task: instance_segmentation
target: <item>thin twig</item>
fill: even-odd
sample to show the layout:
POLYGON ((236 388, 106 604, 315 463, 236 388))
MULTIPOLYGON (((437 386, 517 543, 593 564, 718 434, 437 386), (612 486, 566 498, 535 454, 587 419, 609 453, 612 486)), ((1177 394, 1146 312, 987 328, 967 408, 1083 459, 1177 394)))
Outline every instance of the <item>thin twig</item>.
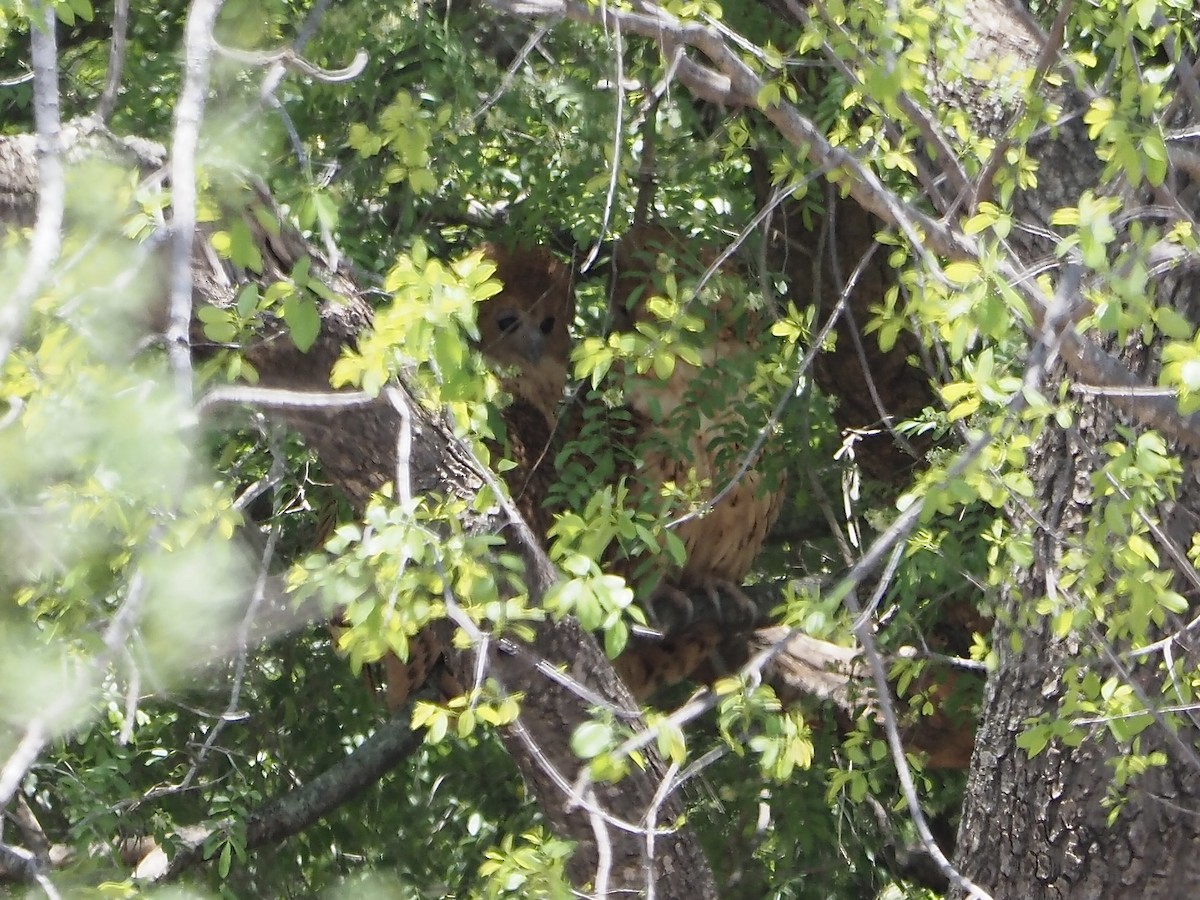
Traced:
POLYGON ((197 410, 203 414, 222 407, 244 405, 267 409, 342 409, 369 405, 377 401, 371 394, 359 391, 335 392, 298 391, 285 389, 255 387, 243 385, 224 385, 211 388, 196 404, 197 410))
POLYGON ((676 787, 681 783, 677 777, 679 769, 678 763, 672 761, 665 772, 645 814, 645 857, 644 861, 645 873, 645 893, 647 900, 656 900, 656 881, 653 865, 656 855, 657 820, 659 813, 676 787))
POLYGON ((614 51, 613 55, 616 74, 616 91, 615 116, 610 177, 598 235, 596 241, 580 266, 579 272, 587 272, 598 255, 611 221, 611 217, 621 165, 621 157, 624 138, 624 105, 625 101, 623 61, 624 52, 620 19, 614 21, 613 32, 614 51))
POLYGON ((412 415, 408 400, 399 388, 389 385, 385 390, 385 395, 399 416, 400 422, 397 432, 396 488, 398 500, 405 509, 411 510, 413 497, 411 471, 411 457, 413 436, 412 415))
POLYGON ((468 117, 473 126, 498 102, 509 89, 515 79, 517 73, 530 54, 554 26, 555 22, 549 22, 536 29, 519 51, 507 69, 499 84, 477 109, 468 117))
MULTIPOLYGON (((199 772, 204 762, 226 724, 244 718, 244 714, 239 712, 240 696, 245 677, 250 648, 250 631, 265 597, 271 565, 281 532, 280 520, 276 518, 275 523, 268 535, 261 556, 252 596, 240 623, 236 635, 236 652, 233 676, 227 706, 208 732, 180 786, 180 790, 187 790, 199 772)), ((283 457, 274 457, 271 468, 281 470, 271 473, 282 478, 284 463, 283 457)))
MULTIPOLYGON (((880 695, 879 709, 883 719, 886 737, 913 823, 926 851, 954 886, 979 900, 991 900, 991 895, 964 876, 946 857, 934 838, 921 805, 899 729, 893 705, 887 695, 887 673, 882 659, 875 645, 872 629, 864 623, 856 632, 880 695)), ((850 591, 845 597, 848 610, 860 618, 863 611, 858 603, 855 591, 850 591)))
POLYGON ((0 79, 0 88, 6 88, 18 86, 34 80, 34 73, 31 71, 17 76, 13 76, 9 78, 0 79))
MULTIPOLYGON (((786 391, 782 393, 766 423, 759 431, 755 441, 743 457, 738 468, 726 484, 708 501, 696 509, 668 522, 665 527, 676 528, 688 521, 705 516, 721 502, 738 484, 758 459, 766 442, 782 418, 787 406, 797 394, 805 376, 846 307, 847 298, 870 258, 869 252, 860 261, 825 324, 799 362, 792 382, 786 391)), ((772 200, 756 217, 755 222, 764 220, 778 202, 772 200)), ((776 194, 777 200, 786 197, 786 193, 776 194)), ((710 268, 710 273, 719 263, 719 259, 710 268)), ((749 232, 745 229, 739 239, 749 232)))
POLYGON ((598 806, 597 799, 593 792, 589 797, 588 816, 595 839, 597 857, 596 874, 593 882, 596 896, 601 899, 607 897, 609 892, 609 881, 612 869, 612 842, 602 816, 598 814, 598 806))

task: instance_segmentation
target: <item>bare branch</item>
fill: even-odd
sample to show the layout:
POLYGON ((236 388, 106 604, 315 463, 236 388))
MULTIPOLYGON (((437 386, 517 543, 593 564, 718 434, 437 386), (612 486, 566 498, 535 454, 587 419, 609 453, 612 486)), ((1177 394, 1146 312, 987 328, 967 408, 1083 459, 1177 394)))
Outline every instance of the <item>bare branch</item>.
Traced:
POLYGON ((36 221, 26 263, 13 292, 0 307, 0 368, 4 363, 20 336, 28 310, 36 297, 60 252, 65 198, 65 178, 57 76, 56 18, 52 6, 39 0, 31 0, 31 53, 34 82, 34 118, 37 132, 38 188, 36 221))
MULTIPOLYGON (((245 821, 246 847, 254 849, 275 844, 299 832, 369 787, 416 750, 423 738, 411 729, 405 715, 396 715, 382 725, 349 755, 296 790, 269 802, 250 814, 245 821)), ((209 837, 229 828, 232 822, 220 822, 207 825, 190 834, 180 852, 167 864, 165 856, 140 870, 139 875, 153 881, 172 881, 203 860, 203 847, 209 837)))
POLYGON ((116 0, 113 15, 113 35, 110 47, 108 69, 105 86, 97 105, 96 118, 102 123, 106 123, 113 113, 120 87, 125 59, 128 34, 129 0, 116 0))
POLYGON ((343 83, 354 79, 362 73, 369 59, 369 55, 363 50, 358 50, 350 63, 339 69, 325 69, 305 59, 292 46, 269 51, 249 51, 225 46, 214 40, 211 47, 220 55, 226 58, 252 66, 263 67, 278 64, 286 69, 293 69, 318 81, 330 84, 343 83))
POLYGON ((400 420, 397 436, 395 485, 398 499, 405 508, 410 508, 413 499, 411 466, 413 434, 413 418, 406 394, 394 386, 388 386, 385 390, 385 395, 396 411, 400 420))
POLYGON ((166 333, 168 354, 180 399, 188 405, 192 402, 192 363, 190 337, 192 302, 192 276, 191 261, 196 222, 196 154, 208 86, 213 42, 212 31, 223 0, 194 0, 187 19, 184 44, 185 60, 184 81, 177 104, 171 151, 172 197, 172 242, 168 322, 166 333))
POLYGON ((621 149, 624 141, 624 49, 620 21, 616 20, 613 30, 613 56, 615 71, 615 102, 612 157, 610 167, 610 177, 598 234, 595 243, 580 266, 580 271, 585 272, 589 270, 599 252, 610 224, 611 215, 621 168, 622 153, 621 149))
POLYGON ((30 82, 34 79, 34 72, 28 72, 23 74, 4 79, 0 79, 0 88, 13 87, 30 82))
POLYGON ((470 122, 476 123, 492 108, 509 89, 517 73, 524 64, 529 55, 553 27, 554 22, 549 22, 536 29, 516 55, 503 76, 500 83, 476 110, 470 115, 470 122))
POLYGON ((244 405, 267 409, 337 409, 368 405, 376 402, 376 398, 367 393, 358 391, 336 392, 297 391, 277 388, 264 388, 241 385, 223 385, 211 389, 197 402, 197 409, 202 414, 221 407, 244 405))

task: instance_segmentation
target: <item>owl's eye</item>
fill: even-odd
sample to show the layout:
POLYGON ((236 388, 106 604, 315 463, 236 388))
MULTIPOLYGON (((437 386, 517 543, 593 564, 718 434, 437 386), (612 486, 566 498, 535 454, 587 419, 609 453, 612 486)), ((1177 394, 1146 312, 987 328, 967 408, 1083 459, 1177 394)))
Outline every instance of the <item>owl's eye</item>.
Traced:
POLYGON ((549 335, 555 324, 555 318, 551 316, 543 319, 539 326, 542 333, 546 335, 549 335))
POLYGON ((496 321, 497 326, 504 332, 510 332, 514 330, 519 323, 519 318, 514 314, 509 312, 505 312, 498 315, 496 321))

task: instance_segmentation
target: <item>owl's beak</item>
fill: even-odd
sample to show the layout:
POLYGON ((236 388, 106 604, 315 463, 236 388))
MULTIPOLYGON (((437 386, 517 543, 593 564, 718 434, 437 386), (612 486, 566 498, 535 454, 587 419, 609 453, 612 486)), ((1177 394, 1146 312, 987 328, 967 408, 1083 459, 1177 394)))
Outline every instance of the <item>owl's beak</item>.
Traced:
POLYGON ((531 362, 535 364, 539 363, 544 351, 544 335, 539 331, 535 329, 530 329, 523 334, 521 345, 522 354, 531 362))

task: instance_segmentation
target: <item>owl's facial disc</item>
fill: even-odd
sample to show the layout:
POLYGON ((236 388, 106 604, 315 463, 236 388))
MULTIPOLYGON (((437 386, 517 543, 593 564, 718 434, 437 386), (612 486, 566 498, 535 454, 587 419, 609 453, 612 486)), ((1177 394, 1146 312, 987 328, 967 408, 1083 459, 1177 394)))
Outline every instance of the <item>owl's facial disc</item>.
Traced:
POLYGON ((530 316, 511 309, 502 309, 497 311, 493 320, 499 333, 495 348, 491 351, 494 356, 513 355, 534 364, 540 363, 544 353, 546 336, 552 332, 555 321, 553 317, 543 317, 537 325, 533 324, 530 316), (507 345, 509 354, 500 353, 500 348, 507 345))

